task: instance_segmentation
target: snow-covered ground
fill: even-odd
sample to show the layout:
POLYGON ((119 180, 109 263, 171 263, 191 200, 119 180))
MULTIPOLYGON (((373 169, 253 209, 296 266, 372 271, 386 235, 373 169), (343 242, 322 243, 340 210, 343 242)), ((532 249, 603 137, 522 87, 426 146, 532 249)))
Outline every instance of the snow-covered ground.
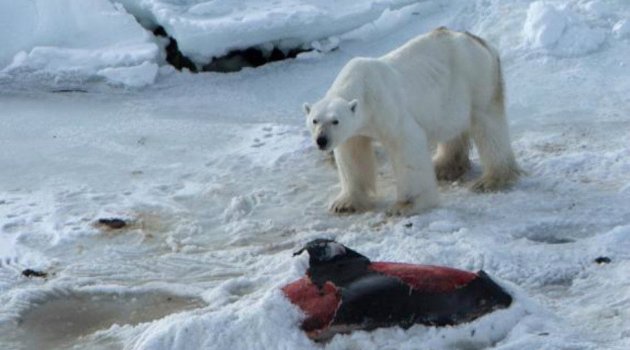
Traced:
MULTIPOLYGON (((0 349, 74 348, 81 349, 474 349, 630 349, 630 74, 630 4, 627 0, 509 1, 489 0, 413 1, 326 1, 223 1, 125 0, 121 6, 106 0, 0 0, 0 143, 0 349), (354 56, 378 56, 440 25, 480 34, 502 52, 508 92, 508 109, 515 152, 527 175, 509 192, 476 195, 465 188, 480 172, 478 163, 463 183, 441 185, 442 207, 412 218, 388 218, 380 211, 338 218, 326 212, 326 205, 339 189, 331 159, 314 149, 304 127, 300 104, 320 98, 344 63, 354 56), (416 326, 406 331, 395 328, 337 336, 328 344, 314 344, 298 329, 300 313, 283 298, 278 287, 303 275, 307 257, 291 258, 291 251, 314 237, 332 237, 376 260, 440 264, 471 270, 484 269, 516 295, 515 305, 462 326, 441 328, 416 326), (333 43, 339 48, 302 53, 296 58, 230 74, 177 72, 164 64, 160 43, 127 10, 143 21, 159 21, 192 57, 208 57, 242 45, 264 45, 290 39, 315 47, 333 43), (99 218, 123 218, 131 224, 122 230, 108 230, 94 224, 99 218), (48 272, 48 278, 25 277, 20 273, 27 268, 48 272), (609 257, 610 263, 594 263, 597 257, 609 257)), ((393 201, 391 172, 380 149, 382 210, 393 201)))

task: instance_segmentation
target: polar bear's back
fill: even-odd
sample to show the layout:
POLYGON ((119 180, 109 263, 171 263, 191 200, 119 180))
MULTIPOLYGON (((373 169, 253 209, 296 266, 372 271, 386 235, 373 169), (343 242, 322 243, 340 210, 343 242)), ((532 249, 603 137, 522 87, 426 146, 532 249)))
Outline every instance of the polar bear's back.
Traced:
POLYGON ((411 40, 402 46, 381 57, 380 60, 391 66, 404 78, 403 82, 405 90, 423 94, 430 94, 429 98, 440 101, 447 101, 454 96, 468 101, 473 105, 485 105, 496 95, 497 91, 501 89, 499 59, 497 51, 483 40, 471 34, 451 31, 445 28, 439 28, 431 32, 411 40), (459 90, 466 95, 458 95, 459 90))
MULTIPOLYGON (((441 118, 445 114, 458 114, 466 108, 484 108, 495 100, 498 92, 502 90, 501 76, 497 51, 481 39, 471 34, 451 31, 445 28, 440 28, 416 38, 378 59, 395 69, 398 75, 405 78, 400 80, 402 89, 415 96, 409 96, 409 107, 420 123, 424 123, 426 118, 441 118), (453 104, 452 100, 457 100, 458 104, 453 104), (444 105, 453 107, 444 109, 444 105)), ((435 123, 431 121, 426 122, 430 125, 435 123)))
POLYGON ((425 61, 434 60, 453 67, 466 67, 474 64, 477 68, 493 68, 498 57, 497 51, 482 39, 469 33, 455 32, 442 27, 427 34, 415 38, 398 48, 381 57, 382 60, 402 69, 408 66, 413 67, 417 66, 417 61, 425 61))

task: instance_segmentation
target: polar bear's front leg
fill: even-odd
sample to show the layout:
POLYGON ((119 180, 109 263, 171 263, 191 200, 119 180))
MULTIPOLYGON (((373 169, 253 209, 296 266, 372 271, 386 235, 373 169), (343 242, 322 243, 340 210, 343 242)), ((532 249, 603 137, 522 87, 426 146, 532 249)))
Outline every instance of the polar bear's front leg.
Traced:
POLYGON ((371 139, 361 136, 356 136, 351 138, 343 144, 337 147, 334 151, 341 187, 341 192, 334 201, 330 204, 330 211, 337 213, 350 213, 367 210, 371 207, 372 203, 371 197, 375 194, 375 187, 376 169, 373 148, 372 149, 371 139))
POLYGON ((439 204, 437 183, 426 136, 423 130, 409 118, 400 137, 395 137, 384 144, 390 156, 393 166, 397 192, 397 201, 388 213, 392 215, 400 215, 405 216, 421 212, 439 204))

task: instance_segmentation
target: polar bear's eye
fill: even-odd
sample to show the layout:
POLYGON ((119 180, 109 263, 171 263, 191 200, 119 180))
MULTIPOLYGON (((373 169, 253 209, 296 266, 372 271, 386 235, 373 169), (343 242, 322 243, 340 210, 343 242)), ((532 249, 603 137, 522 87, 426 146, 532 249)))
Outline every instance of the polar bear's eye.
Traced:
POLYGON ((312 121, 313 124, 317 124, 318 122, 318 120, 314 119, 312 121))
POLYGON ((332 122, 333 125, 338 125, 339 123, 340 122, 336 119, 332 120, 332 122))

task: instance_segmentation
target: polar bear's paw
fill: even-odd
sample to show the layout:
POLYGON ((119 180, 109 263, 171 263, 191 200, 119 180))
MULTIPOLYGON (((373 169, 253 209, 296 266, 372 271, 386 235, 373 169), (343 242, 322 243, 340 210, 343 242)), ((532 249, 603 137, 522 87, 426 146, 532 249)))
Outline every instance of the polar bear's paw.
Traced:
POLYGON ((520 176, 526 173, 522 170, 514 163, 514 164, 501 171, 493 171, 485 174, 472 185, 471 189, 476 192, 494 192, 508 187, 514 184, 520 176))
POLYGON ((408 216, 415 213, 416 209, 413 201, 409 200, 405 201, 399 201, 394 204, 394 206, 389 209, 386 213, 389 216, 408 216))
POLYGON ((440 202, 438 197, 437 190, 433 191, 426 191, 423 195, 412 197, 410 196, 405 198, 411 198, 413 199, 399 200, 385 213, 390 216, 409 216, 422 213, 435 207, 439 206, 440 202))
POLYGON ((354 204, 350 196, 341 196, 334 200, 330 205, 330 211, 337 214, 351 214, 357 211, 357 207, 354 204))
POLYGON ((329 208, 331 212, 338 214, 350 214, 364 209, 364 206, 360 205, 359 201, 358 201, 349 195, 341 195, 335 199, 331 204, 329 208))
POLYGON ((471 189, 475 192, 481 193, 488 192, 495 192, 510 186, 514 181, 515 179, 508 177, 504 177, 484 176, 478 180, 472 185, 471 189))
POLYGON ((470 161, 463 161, 457 162, 453 161, 449 162, 438 162, 440 161, 434 163, 434 166, 437 179, 443 181, 453 181, 457 180, 463 176, 470 168, 470 161))

